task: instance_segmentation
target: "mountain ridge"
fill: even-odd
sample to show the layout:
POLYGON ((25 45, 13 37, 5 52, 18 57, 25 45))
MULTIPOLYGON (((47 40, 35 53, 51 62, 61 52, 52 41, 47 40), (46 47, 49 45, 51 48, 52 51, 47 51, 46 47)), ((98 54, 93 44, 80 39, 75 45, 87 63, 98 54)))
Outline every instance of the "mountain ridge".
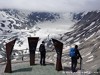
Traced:
POLYGON ((69 46, 73 44, 75 44, 79 45, 79 49, 81 54, 83 58, 83 66, 84 64, 83 69, 84 69, 88 71, 92 71, 93 72, 97 70, 99 67, 100 69, 100 64, 99 66, 100 60, 99 61, 100 57, 100 54, 99 56, 100 52, 100 42, 99 44, 100 36, 100 11, 90 11, 92 12, 87 12, 87 14, 86 14, 75 24, 74 25, 72 28, 73 28, 73 30, 64 34, 60 39, 61 40, 64 42, 65 46, 69 46))

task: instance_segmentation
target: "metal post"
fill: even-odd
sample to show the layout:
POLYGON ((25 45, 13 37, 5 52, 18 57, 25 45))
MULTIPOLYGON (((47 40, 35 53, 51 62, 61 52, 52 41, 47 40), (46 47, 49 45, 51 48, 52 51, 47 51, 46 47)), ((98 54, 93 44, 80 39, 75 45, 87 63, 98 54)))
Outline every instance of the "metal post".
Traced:
POLYGON ((61 59, 62 55, 63 43, 62 43, 59 41, 55 39, 52 39, 52 40, 54 44, 57 55, 56 64, 56 69, 57 71, 61 71, 62 69, 62 64, 61 59))
POLYGON ((11 73, 12 72, 11 63, 11 56, 14 44, 15 44, 16 39, 6 44, 6 49, 7 61, 6 67, 4 72, 7 73, 11 73))
POLYGON ((34 65, 35 63, 35 53, 37 45, 39 38, 40 37, 28 37, 29 48, 30 56, 30 65, 34 65))
POLYGON ((22 52, 22 61, 24 61, 23 49, 22 52))

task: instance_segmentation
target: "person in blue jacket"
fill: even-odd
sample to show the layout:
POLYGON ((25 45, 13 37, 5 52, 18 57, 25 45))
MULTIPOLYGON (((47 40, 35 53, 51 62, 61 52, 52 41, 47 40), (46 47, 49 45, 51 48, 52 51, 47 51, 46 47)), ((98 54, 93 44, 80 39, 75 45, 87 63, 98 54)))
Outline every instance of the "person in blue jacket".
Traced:
POLYGON ((71 61, 71 68, 72 72, 76 72, 77 70, 76 69, 77 65, 77 61, 80 57, 81 60, 82 58, 79 51, 78 46, 79 45, 75 45, 75 48, 71 48, 72 51, 72 49, 76 51, 74 52, 75 51, 71 52, 70 51, 71 61), (71 54, 72 52, 72 56, 71 54))

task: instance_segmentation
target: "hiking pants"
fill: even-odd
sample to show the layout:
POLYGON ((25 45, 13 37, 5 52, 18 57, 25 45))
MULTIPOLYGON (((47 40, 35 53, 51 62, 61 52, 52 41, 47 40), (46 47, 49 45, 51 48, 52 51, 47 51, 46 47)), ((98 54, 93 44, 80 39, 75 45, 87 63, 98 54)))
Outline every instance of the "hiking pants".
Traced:
POLYGON ((41 52, 40 55, 41 55, 40 58, 40 63, 41 65, 45 65, 45 57, 46 53, 45 52, 41 52))
POLYGON ((71 57, 71 68, 72 72, 75 72, 76 71, 77 63, 77 57, 71 57))

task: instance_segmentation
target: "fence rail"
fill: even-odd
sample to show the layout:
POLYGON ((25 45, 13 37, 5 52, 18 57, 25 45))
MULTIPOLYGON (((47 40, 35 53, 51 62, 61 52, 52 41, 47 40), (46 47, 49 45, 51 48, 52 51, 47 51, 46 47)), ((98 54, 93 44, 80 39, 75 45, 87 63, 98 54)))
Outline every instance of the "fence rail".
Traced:
MULTIPOLYGON (((29 59, 30 57, 29 53, 29 49, 25 49, 17 50, 14 49, 12 52, 11 59, 12 63, 21 62, 25 61, 23 62, 28 61, 31 59, 29 59)), ((39 60, 40 56, 40 53, 38 48, 37 47, 35 54, 35 60, 39 60)), ((0 58, 0 65, 3 61, 3 63, 6 63, 6 56, 3 56, 3 58, 0 58)), ((53 51, 49 51, 51 50, 47 51, 46 55, 47 54, 51 52, 55 52, 53 51)), ((3 52, 5 51, 0 51, 0 53, 3 52)), ((5 52, 5 54, 6 54, 6 53, 5 52)))

